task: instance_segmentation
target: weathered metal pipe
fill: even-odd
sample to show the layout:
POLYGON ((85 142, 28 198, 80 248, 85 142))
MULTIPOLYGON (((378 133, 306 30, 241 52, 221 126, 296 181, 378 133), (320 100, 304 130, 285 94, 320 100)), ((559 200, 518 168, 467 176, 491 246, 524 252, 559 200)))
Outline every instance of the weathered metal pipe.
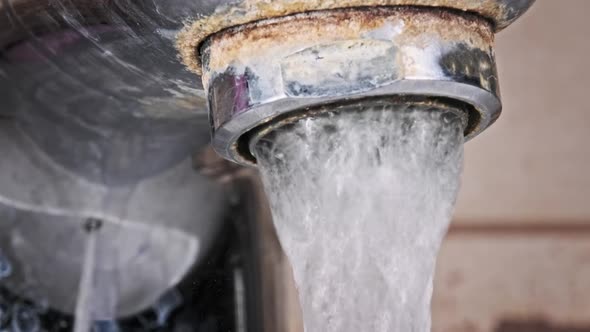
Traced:
POLYGON ((535 1, 503 1, 497 0, 475 1, 413 1, 352 1, 307 3, 297 6, 289 1, 272 3, 271 9, 248 1, 197 22, 198 29, 186 29, 179 42, 187 64, 195 69, 202 63, 203 85, 208 92, 214 149, 223 157, 241 164, 252 165, 256 162, 249 150, 249 136, 270 123, 291 116, 300 117, 309 109, 328 104, 371 98, 396 99, 409 96, 422 100, 450 102, 460 106, 470 118, 465 133, 467 139, 474 137, 491 125, 500 116, 501 104, 494 52, 494 33, 511 23, 535 1), (245 15, 237 15, 242 7, 248 10, 245 15))

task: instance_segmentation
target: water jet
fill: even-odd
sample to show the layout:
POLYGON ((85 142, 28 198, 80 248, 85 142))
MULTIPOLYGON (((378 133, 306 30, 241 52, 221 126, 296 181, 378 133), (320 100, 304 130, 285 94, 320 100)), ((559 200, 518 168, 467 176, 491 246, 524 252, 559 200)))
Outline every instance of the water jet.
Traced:
POLYGON ((494 50, 494 35, 522 15, 534 1, 465 1, 353 1, 292 3, 288 1, 264 2, 249 1, 195 22, 180 35, 178 45, 187 65, 202 74, 204 88, 208 93, 213 148, 224 158, 243 165, 258 166, 270 201, 279 238, 293 265, 307 331, 429 331, 432 284, 436 256, 450 220, 458 191, 462 166, 463 142, 477 136, 497 120, 502 110, 494 50))

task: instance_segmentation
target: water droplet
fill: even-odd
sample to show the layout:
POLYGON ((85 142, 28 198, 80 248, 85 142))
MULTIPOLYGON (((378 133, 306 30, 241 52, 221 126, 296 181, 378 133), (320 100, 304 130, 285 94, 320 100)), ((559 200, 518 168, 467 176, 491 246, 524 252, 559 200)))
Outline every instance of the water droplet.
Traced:
POLYGON ((23 305, 16 305, 13 309, 12 329, 16 332, 38 332, 40 329, 40 322, 39 318, 37 314, 31 307, 23 305))

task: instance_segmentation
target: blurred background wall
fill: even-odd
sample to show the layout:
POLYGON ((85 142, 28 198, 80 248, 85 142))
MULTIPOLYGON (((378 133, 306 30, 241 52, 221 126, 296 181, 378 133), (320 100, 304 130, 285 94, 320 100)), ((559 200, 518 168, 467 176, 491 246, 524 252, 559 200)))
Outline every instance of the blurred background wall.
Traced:
POLYGON ((466 146, 466 158, 463 184, 452 228, 445 242, 438 265, 433 306, 433 332, 439 332, 590 331, 590 146, 590 111, 587 99, 590 95, 590 22, 587 16, 590 11, 590 0, 538 0, 529 13, 497 37, 497 53, 504 106, 504 111, 497 124, 466 146))

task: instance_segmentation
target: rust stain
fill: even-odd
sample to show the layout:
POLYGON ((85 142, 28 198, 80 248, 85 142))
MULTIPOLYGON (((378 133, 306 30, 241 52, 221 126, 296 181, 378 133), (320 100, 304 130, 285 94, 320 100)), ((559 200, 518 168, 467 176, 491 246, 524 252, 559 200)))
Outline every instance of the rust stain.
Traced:
POLYGON ((381 7, 414 6, 448 8, 465 12, 477 13, 483 17, 494 22, 496 27, 500 28, 508 24, 508 14, 506 6, 495 0, 309 0, 305 1, 297 0, 244 0, 236 4, 221 8, 214 14, 208 17, 198 19, 184 28, 177 38, 177 47, 182 58, 187 67, 196 73, 201 74, 201 65, 198 50, 200 44, 210 36, 222 30, 268 19, 284 17, 300 13, 327 10, 367 7, 381 7))
POLYGON ((207 85, 211 71, 222 71, 238 58, 242 62, 247 62, 264 54, 285 55, 289 47, 298 49, 328 42, 365 38, 364 35, 391 22, 401 22, 404 26, 394 41, 397 45, 422 43, 423 48, 431 42, 433 37, 442 42, 464 42, 472 47, 487 51, 494 42, 493 28, 488 21, 474 15, 462 15, 438 9, 430 10, 422 10, 415 8, 403 7, 383 8, 335 10, 300 14, 282 18, 266 20, 226 30, 209 38, 207 49, 208 56, 207 65, 203 72, 203 83, 207 85))

